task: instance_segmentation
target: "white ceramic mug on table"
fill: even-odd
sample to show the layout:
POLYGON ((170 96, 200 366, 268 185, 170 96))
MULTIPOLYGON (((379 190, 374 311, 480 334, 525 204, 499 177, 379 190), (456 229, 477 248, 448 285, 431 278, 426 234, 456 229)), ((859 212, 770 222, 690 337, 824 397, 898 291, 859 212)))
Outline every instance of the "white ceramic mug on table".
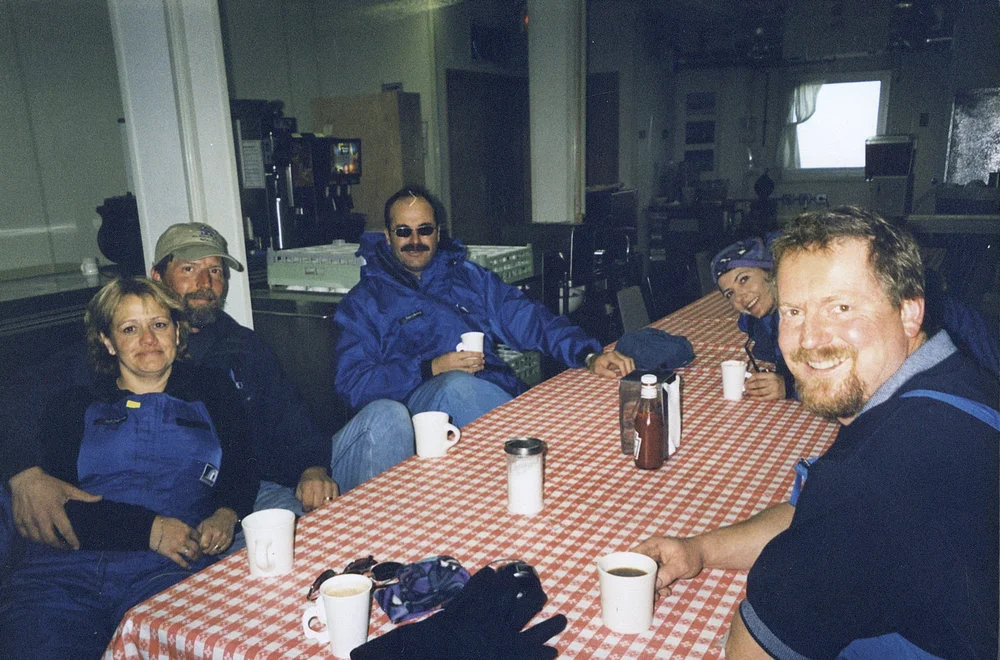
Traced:
POLYGON ((603 557, 596 562, 599 576, 601 607, 601 617, 604 625, 616 632, 624 634, 634 634, 644 632, 651 627, 655 597, 655 584, 658 567, 656 562, 646 555, 633 552, 616 552, 603 557))
POLYGON ((417 455, 422 458, 430 458, 443 457, 451 447, 457 443, 461 436, 461 430, 449 422, 449 416, 446 412, 432 411, 415 414, 412 418, 415 436, 417 455))
POLYGON ((326 580, 320 587, 318 600, 313 604, 308 605, 302 615, 302 629, 307 638, 330 644, 331 651, 336 658, 349 658, 351 650, 367 642, 370 617, 372 582, 367 576, 353 574, 340 574, 326 580), (324 625, 325 629, 317 630, 309 625, 315 620, 324 625))
POLYGON ((746 369, 746 362, 739 360, 728 360, 721 363, 723 391, 723 397, 728 400, 741 400, 743 393, 745 380, 748 376, 746 369))
POLYGON ((295 513, 284 509, 265 509, 248 515, 243 519, 242 524, 247 546, 249 569, 252 577, 269 577, 287 574, 292 570, 294 554, 294 539, 295 513))

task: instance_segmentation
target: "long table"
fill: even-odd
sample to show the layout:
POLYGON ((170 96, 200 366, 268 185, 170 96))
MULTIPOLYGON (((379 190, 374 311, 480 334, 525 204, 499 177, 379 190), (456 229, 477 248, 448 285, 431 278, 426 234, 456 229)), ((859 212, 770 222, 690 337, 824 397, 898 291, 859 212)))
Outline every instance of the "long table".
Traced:
MULTIPOLYGON (((745 572, 712 570, 675 586, 671 595, 657 602, 652 629, 639 635, 621 635, 602 627, 595 560, 607 553, 627 549, 649 535, 690 535, 740 520, 789 496, 796 459, 822 453, 834 437, 837 426, 803 411, 797 402, 726 401, 721 396, 720 360, 743 357, 743 336, 736 327, 734 312, 720 294, 713 292, 652 325, 689 338, 698 357, 681 371, 683 432, 680 450, 658 471, 639 471, 619 448, 618 383, 578 369, 563 372, 464 428, 461 441, 442 459, 410 459, 297 521, 294 572, 278 578, 251 579, 243 550, 129 610, 109 647, 106 658, 328 658, 328 646, 304 639, 299 623, 308 587, 324 568, 341 568, 354 559, 372 554, 379 560, 414 561, 437 554, 453 555, 472 573, 497 558, 521 558, 536 567, 549 600, 535 621, 563 612, 570 624, 553 642, 563 658, 720 657, 732 614, 744 591, 745 572), (526 436, 546 440, 545 510, 534 516, 511 515, 506 510, 504 440, 526 436)), ((370 635, 382 635, 395 627, 373 602, 370 635)))

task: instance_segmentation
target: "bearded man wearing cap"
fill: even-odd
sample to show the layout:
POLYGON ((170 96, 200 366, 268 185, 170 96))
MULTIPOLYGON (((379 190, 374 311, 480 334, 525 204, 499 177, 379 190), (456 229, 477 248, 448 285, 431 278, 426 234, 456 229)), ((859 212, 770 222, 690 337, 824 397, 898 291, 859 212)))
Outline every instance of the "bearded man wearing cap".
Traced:
MULTIPOLYGON (((223 311, 231 269, 243 272, 244 266, 229 254, 226 240, 213 227, 200 223, 183 223, 170 226, 157 241, 151 277, 172 289, 183 301, 192 326, 187 348, 196 366, 223 372, 242 398, 260 485, 254 509, 285 508, 300 514, 319 507, 413 454, 414 438, 409 413, 401 403, 385 400, 374 401, 358 412, 332 439, 318 430, 306 406, 280 366, 274 353, 253 331, 242 326, 223 311)), ((58 547, 80 547, 62 506, 70 499, 92 501, 95 497, 44 473, 37 465, 35 436, 37 412, 26 395, 3 449, 0 479, 10 487, 10 506, 0 506, 0 575, 11 561, 4 555, 12 525, 26 538, 58 547)), ((90 386, 84 344, 63 349, 52 361, 60 363, 59 374, 69 373, 83 386, 90 386)), ((243 546, 240 532, 229 552, 243 546)), ((34 388, 51 387, 52 382, 34 384, 34 388)))
POLYGON ((777 400, 795 397, 794 381, 778 346, 778 315, 775 289, 771 273, 773 266, 771 254, 764 240, 756 237, 739 241, 723 249, 711 260, 712 275, 720 291, 739 314, 738 327, 748 335, 747 352, 755 360, 774 364, 775 370, 753 371, 744 386, 747 397, 759 400, 777 400))

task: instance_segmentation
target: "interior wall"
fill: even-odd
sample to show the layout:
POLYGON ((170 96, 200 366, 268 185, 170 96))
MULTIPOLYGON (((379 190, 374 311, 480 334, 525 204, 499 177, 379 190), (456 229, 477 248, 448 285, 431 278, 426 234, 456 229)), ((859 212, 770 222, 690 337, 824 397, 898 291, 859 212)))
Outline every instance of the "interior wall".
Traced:
POLYGON ((0 178, 0 202, 6 213, 0 223, 0 275, 19 276, 77 268, 83 257, 101 257, 96 243, 100 218, 95 209, 108 197, 124 194, 127 186, 121 133, 117 122, 122 113, 108 11, 104 0, 8 0, 0 3, 0 116, 0 151, 5 158, 4 176, 0 178))
MULTIPOLYGON (((7 214, 0 222, 0 277, 72 268, 84 257, 99 255, 95 239, 100 220, 95 210, 105 198, 123 194, 127 188, 122 140, 117 122, 122 113, 107 7, 104 0, 2 0, 0 6, 0 144, 8 165, 0 182, 0 200, 7 214)), ((284 99, 287 114, 298 117, 302 130, 312 130, 310 104, 312 97, 378 93, 383 83, 401 83, 405 91, 420 93, 424 123, 427 185, 440 193, 448 189, 444 74, 448 67, 519 74, 516 66, 506 69, 470 58, 469 39, 471 20, 506 20, 491 2, 456 2, 427 11, 427 3, 393 2, 361 3, 349 0, 220 0, 231 97, 284 99)), ((588 6, 591 71, 620 71, 620 174, 623 184, 639 188, 641 209, 655 191, 664 163, 678 157, 675 141, 684 119, 675 112, 686 90, 700 82, 698 69, 682 68, 686 80, 674 79, 673 44, 650 37, 668 35, 638 0, 591 0, 588 6)), ((925 50, 797 65, 822 69, 833 66, 887 68, 893 71, 888 130, 917 135, 914 211, 932 212, 934 181, 942 178, 954 90, 1000 86, 1000 8, 994 0, 959 0, 952 44, 925 50)), ((792 68, 778 66, 763 68, 735 67, 726 74, 712 73, 721 93, 740 99, 740 110, 718 118, 720 171, 712 176, 730 179, 730 196, 752 196, 752 181, 773 161, 781 103, 778 92, 792 68), (752 171, 747 171, 744 118, 754 119, 753 131, 767 135, 752 171)), ((835 180, 785 182, 778 177, 776 196, 826 192, 831 204, 864 201, 864 182, 835 180)), ((695 45, 705 35, 680 33, 695 45)))
POLYGON ((588 73, 619 72, 619 181, 625 188, 637 188, 639 208, 645 208, 658 189, 658 181, 668 160, 672 156, 671 133, 674 116, 672 101, 674 82, 670 47, 650 24, 656 18, 642 3, 626 0, 590 0, 587 10, 588 49, 588 73))
MULTIPOLYGON (((284 100, 284 115, 296 118, 299 132, 321 132, 324 127, 312 125, 311 99, 379 94, 387 84, 420 94, 425 165, 425 184, 432 190, 439 190, 439 145, 437 115, 437 82, 433 56, 434 14, 418 3, 359 3, 348 0, 219 0, 223 18, 223 38, 227 46, 230 97, 284 100)), ((379 229, 382 218, 367 218, 368 229, 379 229)))
MULTIPOLYGON (((690 91, 715 91, 720 108, 716 115, 716 170, 703 177, 728 179, 730 198, 753 198, 752 183, 767 169, 777 184, 773 196, 779 200, 778 217, 790 217, 803 210, 803 195, 827 194, 830 205, 868 203, 869 187, 862 177, 848 178, 801 173, 784 177, 775 159, 782 122, 787 113, 786 94, 799 78, 836 72, 891 71, 886 133, 915 135, 913 213, 934 213, 935 188, 943 179, 952 105, 956 89, 1000 86, 1000 26, 1000 7, 989 0, 964 0, 956 16, 953 42, 911 50, 881 50, 866 56, 855 51, 865 44, 887 44, 887 21, 873 21, 865 34, 840 41, 831 38, 829 33, 813 29, 795 32, 792 54, 819 53, 816 61, 799 60, 770 65, 686 66, 678 75, 675 134, 673 158, 683 159, 684 97, 690 91), (749 138, 754 154, 752 165, 747 158, 746 143, 749 138)), ((807 14, 808 5, 792 5, 807 14)))
MULTIPOLYGON (((428 149, 433 151, 439 164, 437 192, 441 198, 451 219, 454 211, 450 193, 452 189, 450 151, 447 85, 448 70, 468 71, 514 78, 523 78, 526 83, 528 77, 526 52, 511 51, 509 61, 501 62, 473 58, 470 42, 473 24, 490 27, 510 29, 518 16, 511 8, 517 8, 509 3, 467 2, 447 3, 431 11, 433 35, 433 56, 436 84, 436 141, 428 144, 428 149)), ((460 227, 453 227, 460 238, 466 234, 457 231, 460 227)), ((492 228, 486 232, 491 233, 497 228, 492 228)))

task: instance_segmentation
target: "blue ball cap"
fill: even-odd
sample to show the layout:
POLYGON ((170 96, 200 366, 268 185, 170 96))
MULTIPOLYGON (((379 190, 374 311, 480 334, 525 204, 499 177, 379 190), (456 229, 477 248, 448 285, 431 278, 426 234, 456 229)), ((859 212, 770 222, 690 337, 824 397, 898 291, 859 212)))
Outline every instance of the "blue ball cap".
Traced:
POLYGON ((720 277, 731 269, 739 267, 755 267, 770 271, 773 266, 772 255, 761 238, 755 237, 737 242, 723 249, 713 257, 711 264, 711 271, 713 278, 717 285, 720 277))

